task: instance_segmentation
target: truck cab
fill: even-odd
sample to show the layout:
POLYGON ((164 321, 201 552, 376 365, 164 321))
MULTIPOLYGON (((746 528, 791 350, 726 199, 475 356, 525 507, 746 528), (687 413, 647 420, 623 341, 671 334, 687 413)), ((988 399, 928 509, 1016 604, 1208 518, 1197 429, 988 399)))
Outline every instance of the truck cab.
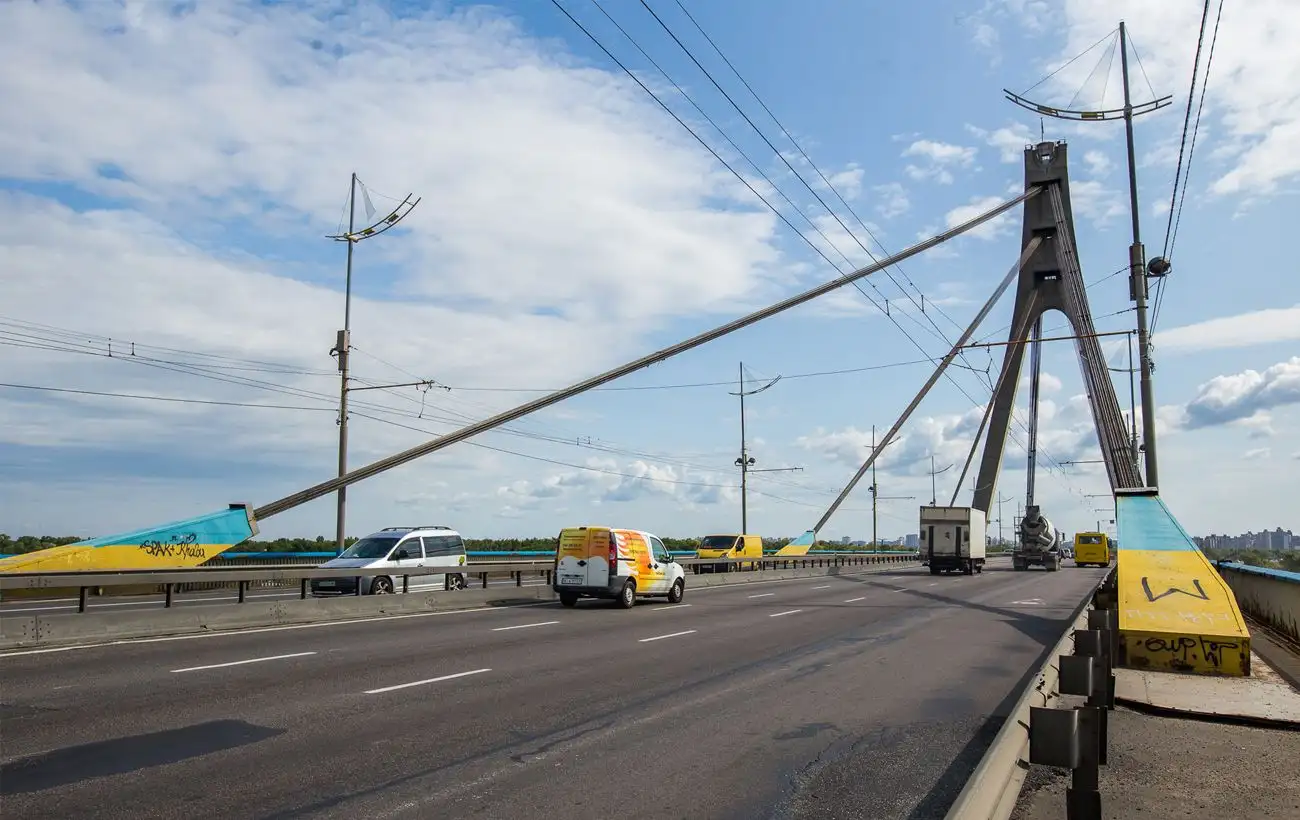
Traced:
MULTIPOLYGON (((696 550, 696 557, 700 559, 739 559, 744 558, 761 559, 763 555, 763 547, 761 537, 756 535, 734 534, 707 535, 702 538, 696 550)), ((726 572, 736 569, 751 569, 757 566, 756 562, 737 562, 728 561, 715 564, 703 564, 697 565, 699 572, 726 572)))

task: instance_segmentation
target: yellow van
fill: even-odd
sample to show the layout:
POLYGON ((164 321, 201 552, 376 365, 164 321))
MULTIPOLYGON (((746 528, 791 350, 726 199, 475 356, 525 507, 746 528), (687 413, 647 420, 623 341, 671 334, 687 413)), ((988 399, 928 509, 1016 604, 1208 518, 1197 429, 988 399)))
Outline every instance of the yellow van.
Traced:
POLYGON ((685 572, 660 539, 649 532, 605 527, 564 528, 558 536, 552 586, 565 607, 574 607, 581 596, 617 600, 623 608, 631 608, 638 597, 666 597, 671 604, 679 603, 684 596, 685 572))
POLYGON ((1076 533, 1074 540, 1074 557, 1076 566, 1085 566, 1094 565, 1102 567, 1109 566, 1110 560, 1109 538, 1105 533, 1095 532, 1076 533))
MULTIPOLYGON (((761 537, 756 535, 726 534, 728 535, 707 535, 702 538, 697 548, 697 559, 718 559, 763 558, 763 547, 761 537)), ((699 565, 700 572, 726 572, 734 569, 755 567, 753 563, 747 562, 733 564, 728 562, 709 565, 699 565)))

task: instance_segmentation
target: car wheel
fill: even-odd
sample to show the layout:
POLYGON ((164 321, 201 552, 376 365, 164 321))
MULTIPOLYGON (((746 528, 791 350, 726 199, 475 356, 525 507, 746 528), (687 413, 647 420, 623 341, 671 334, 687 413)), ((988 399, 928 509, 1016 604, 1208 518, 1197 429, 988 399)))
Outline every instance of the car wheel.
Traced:
POLYGON ((669 603, 674 604, 680 603, 684 596, 684 579, 678 579, 672 586, 668 594, 668 599, 669 603))
POLYGON ((447 588, 451 590, 461 590, 466 588, 467 585, 464 574, 449 574, 447 588))
POLYGON ((575 607, 578 600, 578 595, 571 593, 560 593, 560 601, 564 607, 575 607))
POLYGON ((635 604, 636 599, 635 582, 629 579, 625 584, 620 593, 618 601, 621 608, 632 608, 635 604))
POLYGON ((371 588, 371 594, 391 594, 395 591, 392 580, 384 575, 373 580, 371 588))

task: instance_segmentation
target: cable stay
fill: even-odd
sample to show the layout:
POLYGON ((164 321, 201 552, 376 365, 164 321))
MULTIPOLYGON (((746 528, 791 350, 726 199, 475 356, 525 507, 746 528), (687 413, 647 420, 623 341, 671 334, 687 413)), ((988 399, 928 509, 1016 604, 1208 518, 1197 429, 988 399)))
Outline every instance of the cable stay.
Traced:
MULTIPOLYGON (((259 520, 283 512, 357 482, 470 438, 644 368, 663 361, 810 301, 963 234, 1044 192, 1044 186, 1033 185, 1021 194, 986 211, 947 231, 911 246, 898 253, 750 314, 573 385, 370 464, 257 508, 252 514, 259 520)), ((936 373, 941 374, 956 353, 950 353, 936 373)), ((967 332, 960 341, 963 345, 971 335, 967 332)))

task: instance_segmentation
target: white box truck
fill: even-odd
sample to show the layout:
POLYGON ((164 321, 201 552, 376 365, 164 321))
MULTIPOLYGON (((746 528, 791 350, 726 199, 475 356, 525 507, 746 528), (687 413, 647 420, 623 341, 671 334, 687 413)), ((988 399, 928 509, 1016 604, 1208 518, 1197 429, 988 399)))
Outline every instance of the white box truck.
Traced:
POLYGON ((961 570, 964 574, 971 575, 981 571, 986 559, 986 515, 984 511, 969 507, 921 506, 920 511, 920 547, 922 555, 928 562, 930 574, 937 575, 941 572, 961 570))

